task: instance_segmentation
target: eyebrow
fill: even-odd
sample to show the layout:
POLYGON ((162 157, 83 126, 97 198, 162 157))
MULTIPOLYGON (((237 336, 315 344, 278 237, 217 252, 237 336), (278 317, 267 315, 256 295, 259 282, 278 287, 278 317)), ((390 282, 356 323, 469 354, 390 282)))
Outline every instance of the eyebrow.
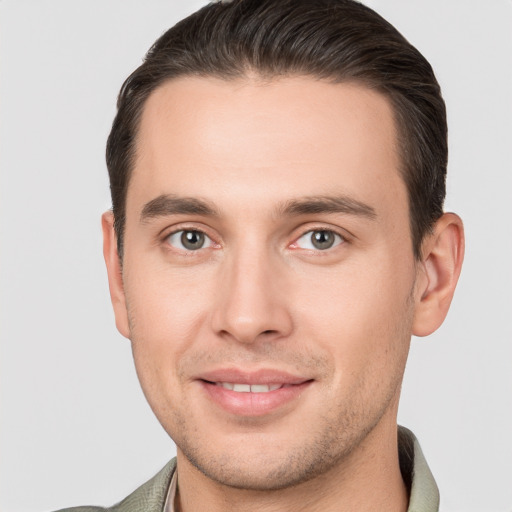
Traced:
MULTIPOLYGON (((278 207, 276 211, 279 216, 296 216, 312 214, 335 213, 341 213, 363 217, 374 220, 377 216, 374 208, 362 202, 349 197, 341 195, 342 196, 311 196, 287 201, 278 207)), ((213 217, 220 215, 214 205, 204 200, 192 197, 185 197, 169 194, 163 194, 145 204, 140 215, 140 219, 143 223, 155 218, 173 215, 197 215, 213 217)))
POLYGON ((333 213, 342 213, 367 218, 372 220, 376 218, 377 214, 374 208, 362 202, 350 197, 341 195, 333 196, 328 195, 324 196, 315 196, 298 199, 294 199, 286 202, 277 210, 280 215, 296 216, 312 214, 333 213))
POLYGON ((152 219, 166 216, 183 214, 187 215, 219 216, 215 207, 206 201, 197 198, 187 197, 183 197, 170 194, 163 194, 145 204, 142 210, 140 217, 141 222, 146 222, 152 219))

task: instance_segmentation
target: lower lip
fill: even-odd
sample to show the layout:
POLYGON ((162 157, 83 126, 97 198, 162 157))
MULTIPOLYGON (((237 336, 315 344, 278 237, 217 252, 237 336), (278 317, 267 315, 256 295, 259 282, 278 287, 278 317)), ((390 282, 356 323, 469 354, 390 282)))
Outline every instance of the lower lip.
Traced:
POLYGON ((226 411, 233 414, 241 416, 262 416, 273 412, 292 403, 297 400, 312 382, 311 380, 300 384, 288 386, 264 393, 240 392, 233 391, 216 384, 204 381, 199 381, 203 389, 212 400, 226 411))

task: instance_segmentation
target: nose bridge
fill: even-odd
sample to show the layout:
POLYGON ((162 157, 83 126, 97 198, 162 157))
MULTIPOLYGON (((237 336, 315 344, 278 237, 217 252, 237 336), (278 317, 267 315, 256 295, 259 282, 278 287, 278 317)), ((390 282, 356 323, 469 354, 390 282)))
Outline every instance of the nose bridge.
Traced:
POLYGON ((234 248, 225 259, 214 312, 214 328, 217 333, 234 338, 239 342, 250 343, 262 338, 285 336, 290 332, 292 325, 291 318, 284 295, 278 289, 282 276, 279 259, 267 245, 253 241, 234 248))

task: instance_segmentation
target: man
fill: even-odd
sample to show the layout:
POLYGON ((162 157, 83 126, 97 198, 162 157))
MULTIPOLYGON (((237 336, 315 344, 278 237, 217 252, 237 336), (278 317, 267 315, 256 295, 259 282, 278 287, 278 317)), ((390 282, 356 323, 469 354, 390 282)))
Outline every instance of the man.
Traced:
POLYGON ((390 25, 368 8, 349 0, 238 0, 208 5, 168 31, 154 44, 143 64, 124 83, 106 153, 114 210, 103 215, 104 251, 117 327, 131 341, 136 368, 144 393, 161 424, 177 445, 177 456, 159 474, 111 510, 220 511, 230 510, 309 511, 438 511, 438 490, 413 434, 396 426, 399 396, 411 335, 426 336, 439 327, 448 311, 463 259, 463 227, 458 216, 443 212, 447 153, 445 107, 430 64, 390 25))

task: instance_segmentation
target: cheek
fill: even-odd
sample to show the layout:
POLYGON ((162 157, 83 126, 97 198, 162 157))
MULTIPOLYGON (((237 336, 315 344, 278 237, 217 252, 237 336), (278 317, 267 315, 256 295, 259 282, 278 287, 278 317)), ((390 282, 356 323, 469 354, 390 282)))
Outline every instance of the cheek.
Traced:
POLYGON ((189 279, 170 278, 168 273, 157 273, 158 277, 154 278, 150 275, 128 282, 125 290, 127 299, 132 351, 137 375, 146 398, 155 415, 170 434, 178 430, 177 426, 181 421, 177 412, 189 408, 184 400, 182 377, 180 378, 180 363, 195 341, 205 336, 202 331, 204 312, 204 306, 208 299, 208 294, 197 286, 190 286, 189 279))
POLYGON ((161 343, 165 344, 172 339, 179 344, 182 337, 187 337, 188 331, 193 330, 199 318, 205 311, 205 305, 209 302, 212 295, 212 282, 208 275, 212 269, 182 268, 176 268, 157 262, 152 264, 151 260, 144 265, 140 264, 130 266, 137 271, 127 272, 124 282, 129 314, 132 329, 135 334, 156 343, 161 343))
POLYGON ((127 273, 125 280, 125 291, 134 359, 139 377, 144 388, 158 387, 160 393, 169 388, 169 384, 178 378, 178 365, 184 354, 198 339, 204 338, 204 325, 213 294, 208 285, 209 281, 207 276, 192 273, 191 269, 177 271, 169 268, 146 268, 141 265, 132 267, 137 269, 137 273, 127 273))
POLYGON ((346 265, 324 276, 318 275, 310 282, 304 282, 297 294, 306 297, 297 316, 302 319, 300 325, 304 332, 302 338, 317 340, 317 344, 331 355, 338 379, 356 379, 358 375, 369 372, 384 374, 389 373, 389 366, 404 362, 408 351, 413 313, 411 298, 411 291, 414 283, 412 266, 411 271, 402 269, 399 273, 391 257, 387 262, 381 258, 380 262, 376 263, 377 259, 369 259, 368 266, 362 262, 352 265, 346 265), (318 283, 326 283, 321 288, 318 283))

